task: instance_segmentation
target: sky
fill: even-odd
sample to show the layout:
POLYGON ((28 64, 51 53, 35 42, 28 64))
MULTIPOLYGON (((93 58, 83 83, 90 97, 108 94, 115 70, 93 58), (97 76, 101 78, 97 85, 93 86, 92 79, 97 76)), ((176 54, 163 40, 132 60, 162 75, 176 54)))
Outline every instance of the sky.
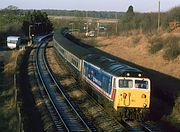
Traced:
MULTIPOLYGON (((158 10, 158 2, 159 0, 43 0, 17 0, 0 0, 0 9, 3 9, 10 5, 12 5, 16 6, 20 9, 50 9, 69 10, 76 10, 95 11, 111 11, 126 12, 129 6, 131 5, 134 7, 134 11, 137 12, 157 12, 158 10)), ((174 7, 180 6, 180 0, 160 0, 161 6, 160 7, 162 12, 168 11, 169 10, 174 7)))

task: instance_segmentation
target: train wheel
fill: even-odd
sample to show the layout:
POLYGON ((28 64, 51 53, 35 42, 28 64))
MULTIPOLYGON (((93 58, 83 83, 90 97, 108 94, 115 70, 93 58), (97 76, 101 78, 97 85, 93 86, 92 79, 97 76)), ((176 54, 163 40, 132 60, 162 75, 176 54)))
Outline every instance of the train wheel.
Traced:
POLYGON ((125 109, 121 109, 120 111, 119 109, 118 115, 119 115, 121 119, 125 119, 127 117, 126 114, 126 110, 125 109))
POLYGON ((135 120, 135 113, 134 109, 130 109, 129 112, 129 119, 133 120, 134 118, 135 120))
POLYGON ((120 112, 116 115, 118 115, 118 120, 122 120, 123 118, 123 113, 120 112))
POLYGON ((132 114, 131 110, 127 110, 126 113, 126 117, 131 120, 132 118, 132 114))
POLYGON ((143 121, 147 120, 149 117, 149 110, 147 109, 143 109, 139 112, 141 116, 141 119, 139 120, 143 121))
POLYGON ((139 115, 137 119, 139 121, 144 121, 143 117, 143 113, 139 113, 139 115))

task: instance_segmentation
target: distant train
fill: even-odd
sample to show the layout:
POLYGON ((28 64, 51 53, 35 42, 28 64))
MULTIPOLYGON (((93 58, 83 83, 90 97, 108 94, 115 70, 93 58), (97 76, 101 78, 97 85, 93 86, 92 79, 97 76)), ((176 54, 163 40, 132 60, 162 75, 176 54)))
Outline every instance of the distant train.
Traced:
POLYGON ((35 44, 39 43, 43 41, 52 41, 53 36, 52 32, 51 34, 48 34, 40 36, 35 36, 33 39, 33 43, 35 44))
POLYGON ((7 46, 8 48, 13 49, 18 48, 19 44, 20 44, 21 40, 19 36, 8 36, 7 39, 7 46))
POLYGON ((143 117, 149 109, 150 105, 150 92, 151 90, 150 79, 144 75, 142 71, 136 68, 131 67, 118 61, 106 56, 102 54, 94 52, 91 47, 86 46, 82 46, 82 44, 74 43, 73 40, 69 40, 70 36, 66 28, 64 28, 54 34, 54 46, 59 56, 65 60, 70 68, 72 72, 92 87, 90 88, 97 93, 98 98, 101 98, 99 103, 103 104, 107 102, 119 113, 121 117, 138 119, 143 117))

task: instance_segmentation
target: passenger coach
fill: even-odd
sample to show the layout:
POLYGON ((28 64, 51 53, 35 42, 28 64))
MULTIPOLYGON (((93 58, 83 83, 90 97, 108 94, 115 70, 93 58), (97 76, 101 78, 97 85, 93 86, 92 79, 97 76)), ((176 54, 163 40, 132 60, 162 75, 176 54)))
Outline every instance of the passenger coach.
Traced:
POLYGON ((75 44, 71 41, 65 37, 64 37, 66 30, 62 30, 58 31, 55 35, 54 33, 54 48, 56 49, 57 53, 61 58, 65 59, 66 64, 70 66, 71 67, 70 69, 73 74, 77 76, 80 76, 82 67, 82 58, 87 54, 88 50, 82 47, 75 44))

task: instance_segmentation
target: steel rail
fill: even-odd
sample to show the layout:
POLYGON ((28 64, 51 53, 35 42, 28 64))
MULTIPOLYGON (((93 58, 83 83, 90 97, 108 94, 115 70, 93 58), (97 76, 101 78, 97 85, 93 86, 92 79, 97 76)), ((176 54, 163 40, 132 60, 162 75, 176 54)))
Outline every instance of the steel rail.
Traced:
POLYGON ((54 76, 51 72, 50 68, 47 62, 47 59, 45 55, 45 51, 44 53, 44 56, 42 56, 46 58, 43 59, 48 72, 51 77, 51 78, 54 82, 63 96, 64 96, 66 100, 73 110, 83 123, 88 129, 90 132, 91 130, 87 124, 82 118, 80 115, 69 100, 66 93, 65 95, 62 89, 63 87, 60 85, 58 83, 54 76))
MULTIPOLYGON (((38 55, 41 45, 44 43, 40 44, 38 48, 37 47, 36 56, 36 67, 39 78, 46 93, 48 97, 48 98, 50 101, 54 109, 55 110, 58 117, 62 122, 64 126, 64 127, 68 132, 69 130, 62 118, 56 106, 51 98, 51 97, 47 89, 42 76, 40 70, 39 64, 37 63, 39 63, 38 56, 38 55)), ((55 125, 57 124, 55 120, 53 118, 53 122, 55 125)), ((47 108, 48 106, 47 101, 45 101, 47 108)), ((52 113, 49 109, 50 114, 52 115, 55 113, 52 113)), ((58 129, 58 128, 56 125, 57 131, 58 129)))
MULTIPOLYGON (((45 56, 45 51, 47 44, 42 43, 42 45, 41 43, 37 50, 37 59, 41 59, 38 57, 40 57, 40 53, 39 53, 42 47, 44 46, 44 52, 42 56, 44 68, 46 69, 48 74, 50 74, 47 76, 49 76, 51 81, 53 81, 53 82, 56 86, 63 96, 64 99, 65 97, 65 102, 67 102, 70 107, 76 115, 77 117, 78 115, 78 119, 77 120, 80 120, 81 124, 84 124, 82 125, 78 125, 82 127, 82 126, 86 127, 83 129, 87 131, 91 131, 91 130, 87 124, 82 118, 73 106, 69 100, 67 96, 67 95, 64 94, 61 85, 60 87, 50 70, 47 62, 47 58, 45 56)), ((50 99, 50 100, 52 104, 55 109, 56 113, 57 112, 59 117, 62 121, 64 125, 67 130, 67 131, 71 131, 67 123, 68 122, 63 121, 63 119, 61 118, 63 118, 61 114, 63 113, 59 112, 58 106, 55 105, 57 105, 54 101, 52 95, 49 94, 49 90, 47 86, 46 87, 46 82, 45 82, 46 80, 42 77, 44 76, 40 74, 42 74, 40 70, 41 69, 42 71, 43 67, 40 68, 40 64, 40 60, 37 60, 36 62, 38 67, 37 70, 38 68, 38 73, 40 77, 40 79, 47 94, 50 99)), ((75 120, 75 118, 73 117, 74 119, 72 120, 75 120)), ((57 99, 54 100, 58 101, 57 99)), ((63 106, 65 104, 64 102, 63 106)), ((77 124, 78 121, 76 121, 77 124)))
POLYGON ((139 125, 141 125, 143 129, 147 132, 160 132, 161 131, 160 128, 159 128, 151 123, 152 122, 146 123, 148 122, 143 122, 139 125))

